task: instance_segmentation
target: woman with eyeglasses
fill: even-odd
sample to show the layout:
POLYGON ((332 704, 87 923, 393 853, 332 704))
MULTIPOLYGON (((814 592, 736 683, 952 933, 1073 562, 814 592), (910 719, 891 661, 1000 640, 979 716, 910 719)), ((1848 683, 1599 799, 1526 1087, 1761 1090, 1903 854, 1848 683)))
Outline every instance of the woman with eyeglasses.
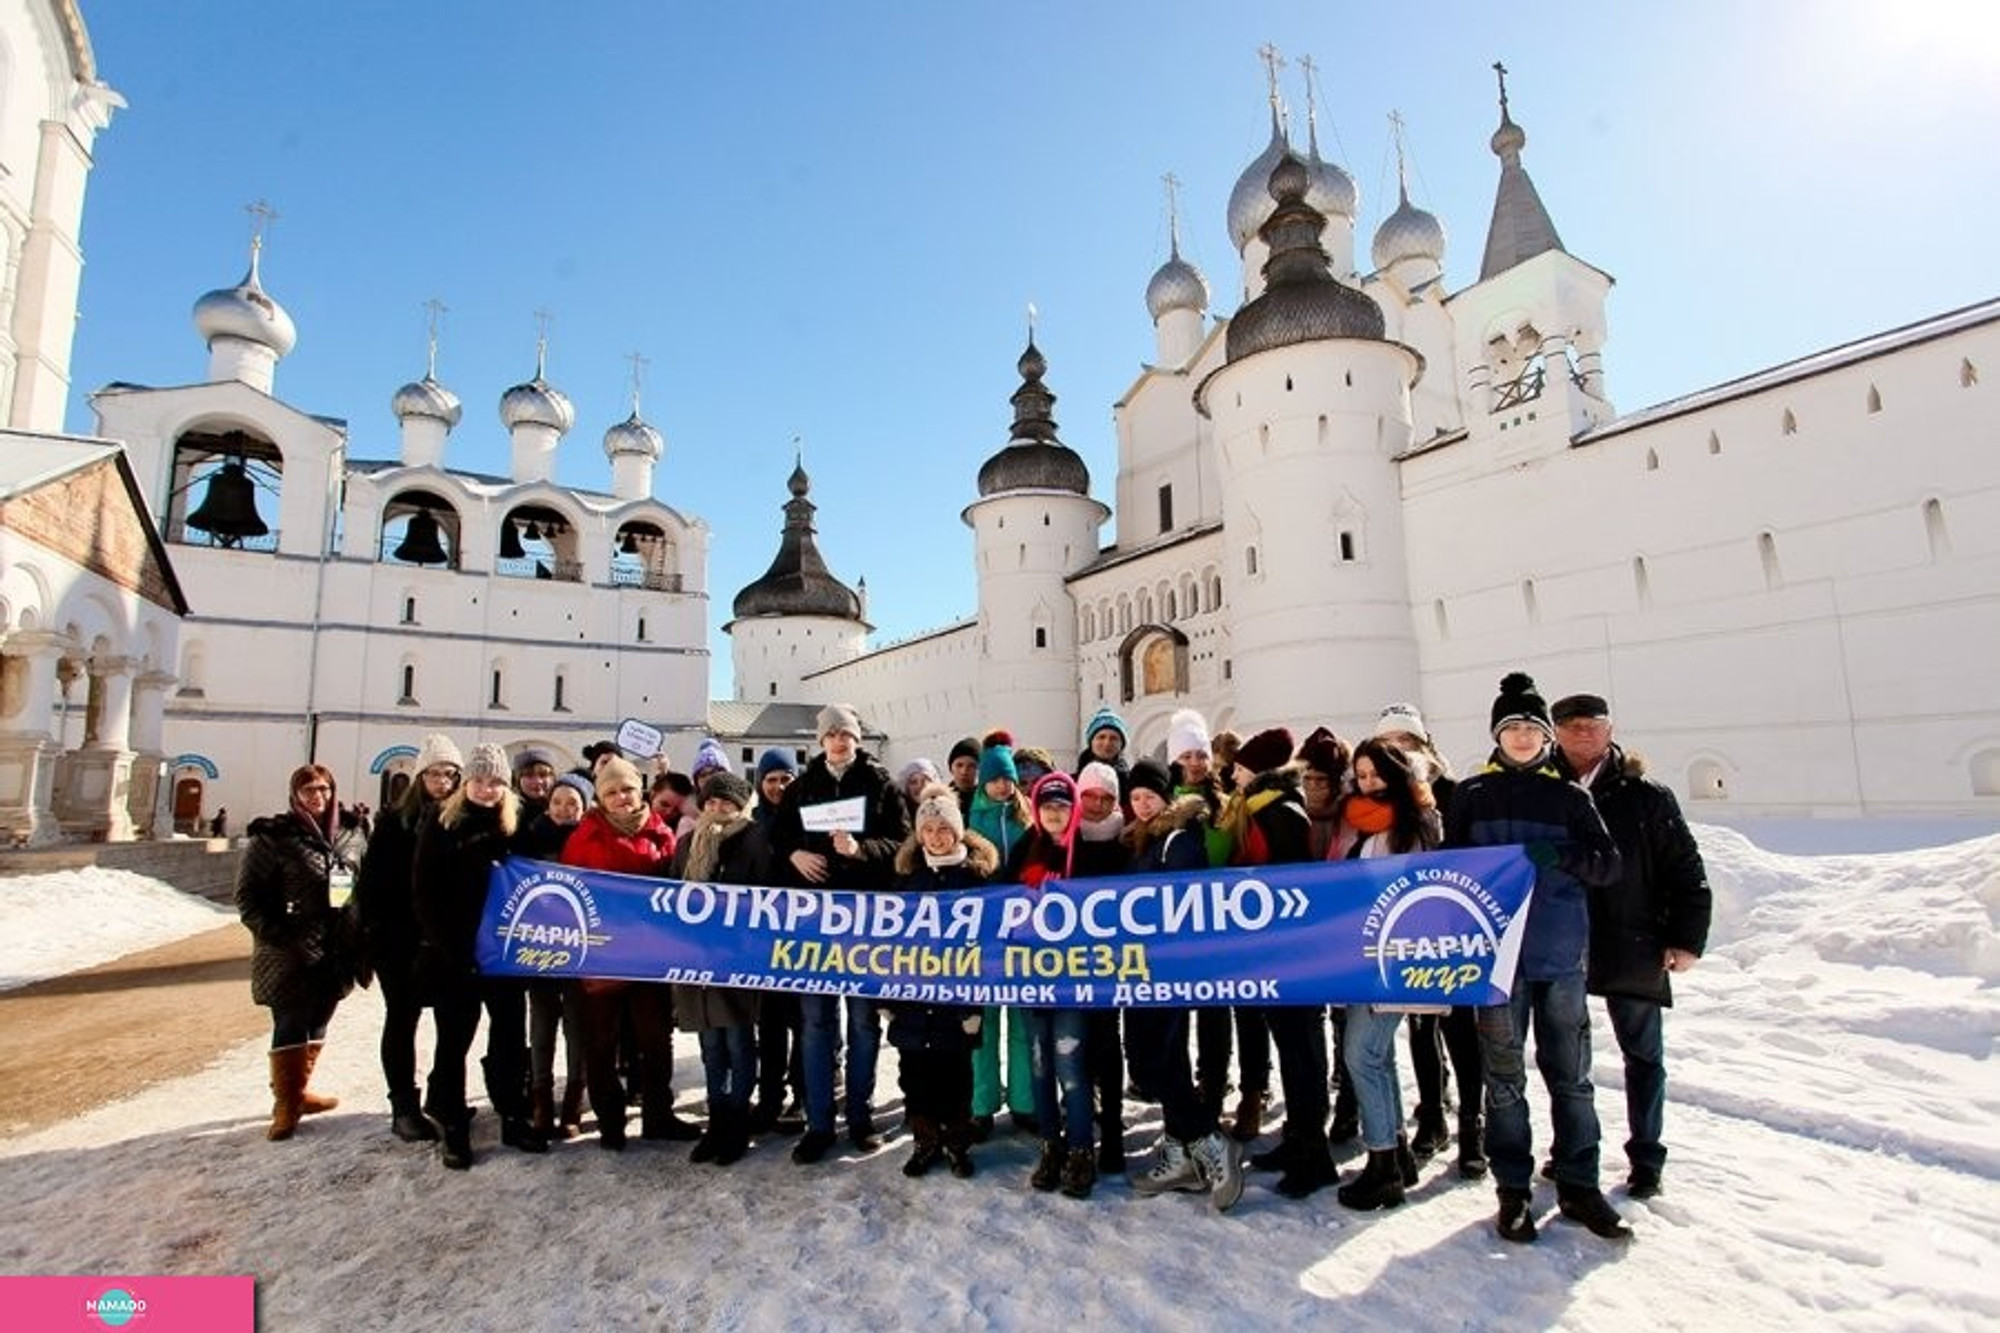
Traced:
POLYGON ((252 998, 272 1011, 273 1031, 269 1060, 273 1105, 268 1140, 291 1139, 302 1116, 334 1109, 338 1099, 308 1093, 308 1084, 338 1002, 352 990, 359 968, 358 934, 352 897, 354 878, 368 842, 360 820, 337 804, 333 774, 321 765, 304 765, 292 771, 287 811, 252 821, 234 892, 240 917, 253 936, 252 998))

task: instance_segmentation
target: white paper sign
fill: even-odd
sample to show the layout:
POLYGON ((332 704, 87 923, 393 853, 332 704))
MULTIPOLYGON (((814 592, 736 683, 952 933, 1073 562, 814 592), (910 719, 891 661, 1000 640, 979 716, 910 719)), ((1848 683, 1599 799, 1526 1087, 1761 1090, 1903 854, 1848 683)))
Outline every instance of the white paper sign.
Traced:
POLYGON ((615 739, 619 749, 629 756, 642 759, 652 758, 660 753, 664 738, 661 731, 637 719, 626 719, 621 723, 615 739))
POLYGON ((800 814, 803 828, 807 831, 828 833, 844 830, 853 833, 862 832, 866 822, 866 797, 857 796, 852 798, 800 807, 800 814))

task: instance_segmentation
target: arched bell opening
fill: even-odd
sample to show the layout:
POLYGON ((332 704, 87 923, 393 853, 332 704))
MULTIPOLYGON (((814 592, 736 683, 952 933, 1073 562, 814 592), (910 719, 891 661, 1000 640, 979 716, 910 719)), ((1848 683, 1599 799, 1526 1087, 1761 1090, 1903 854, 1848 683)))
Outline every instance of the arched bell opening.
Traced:
POLYGON ((578 582, 582 581, 582 564, 578 552, 577 533, 567 517, 547 505, 522 504, 509 511, 501 524, 495 564, 495 572, 509 577, 578 582))
POLYGON ((167 540, 181 544, 241 550, 276 551, 279 537, 276 524, 283 481, 283 456, 272 441, 240 429, 221 431, 191 430, 175 442, 166 531, 167 540))
POLYGON ((462 520, 448 501, 428 491, 412 490, 398 493, 384 506, 379 559, 386 563, 450 569, 460 569, 462 520))
POLYGON ((636 586, 659 591, 680 591, 680 581, 677 556, 673 542, 663 528, 649 520, 635 519, 621 524, 613 545, 610 569, 611 582, 617 585, 636 586))

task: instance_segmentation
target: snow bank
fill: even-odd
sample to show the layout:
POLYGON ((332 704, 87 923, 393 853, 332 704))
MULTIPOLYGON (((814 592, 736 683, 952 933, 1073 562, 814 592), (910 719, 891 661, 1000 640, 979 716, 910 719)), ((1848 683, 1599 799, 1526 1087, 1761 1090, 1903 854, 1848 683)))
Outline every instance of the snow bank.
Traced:
POLYGON ((0 878, 0 991, 101 964, 124 955, 211 930, 236 918, 231 910, 183 893, 158 879, 128 871, 96 868, 0 878))

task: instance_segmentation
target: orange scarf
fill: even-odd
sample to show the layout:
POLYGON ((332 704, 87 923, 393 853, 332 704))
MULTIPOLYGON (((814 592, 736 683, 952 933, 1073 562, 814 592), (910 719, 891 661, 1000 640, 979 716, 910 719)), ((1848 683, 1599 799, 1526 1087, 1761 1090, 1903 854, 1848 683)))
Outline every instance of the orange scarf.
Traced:
POLYGON ((1348 796, 1343 811, 1343 817, 1346 823, 1365 836, 1381 833, 1390 829, 1394 822, 1395 811, 1392 805, 1377 798, 1358 794, 1348 796))

